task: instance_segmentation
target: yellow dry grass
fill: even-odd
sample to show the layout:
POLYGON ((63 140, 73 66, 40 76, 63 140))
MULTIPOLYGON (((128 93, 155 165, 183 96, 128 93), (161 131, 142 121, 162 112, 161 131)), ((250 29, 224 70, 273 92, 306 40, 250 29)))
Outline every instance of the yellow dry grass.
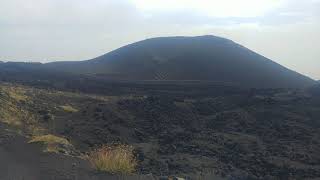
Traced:
POLYGON ((64 111, 72 113, 77 112, 79 111, 73 107, 69 105, 63 105, 65 106, 60 106, 64 111))
POLYGON ((137 161, 134 155, 132 146, 124 145, 116 145, 106 146, 106 145, 89 153, 88 158, 88 159, 94 168, 99 171, 112 173, 123 174, 130 174, 134 172, 137 165, 137 161))
POLYGON ((1 86, 1 89, 2 91, 7 93, 9 97, 17 101, 26 101, 28 98, 27 94, 26 96, 26 91, 22 87, 14 86, 1 86))
POLYGON ((67 139, 53 135, 49 134, 48 135, 36 136, 32 137, 32 139, 28 142, 31 143, 40 143, 46 146, 46 152, 51 152, 58 153, 60 149, 60 145, 64 145, 71 146, 71 144, 67 139))

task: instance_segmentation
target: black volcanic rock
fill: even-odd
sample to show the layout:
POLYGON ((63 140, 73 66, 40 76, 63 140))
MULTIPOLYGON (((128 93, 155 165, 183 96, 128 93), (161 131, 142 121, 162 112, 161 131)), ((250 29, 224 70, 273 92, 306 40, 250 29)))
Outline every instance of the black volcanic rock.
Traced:
POLYGON ((309 92, 314 95, 319 96, 320 96, 320 83, 317 83, 317 84, 309 88, 308 89, 309 92))
POLYGON ((75 62, 58 62, 46 64, 46 67, 53 68, 69 72, 94 75, 108 79, 125 80, 186 80, 207 81, 229 83, 245 87, 263 87, 268 88, 281 87, 290 88, 305 87, 314 83, 314 80, 288 69, 230 40, 213 36, 201 36, 197 37, 165 37, 149 39, 131 44, 91 60, 75 62))

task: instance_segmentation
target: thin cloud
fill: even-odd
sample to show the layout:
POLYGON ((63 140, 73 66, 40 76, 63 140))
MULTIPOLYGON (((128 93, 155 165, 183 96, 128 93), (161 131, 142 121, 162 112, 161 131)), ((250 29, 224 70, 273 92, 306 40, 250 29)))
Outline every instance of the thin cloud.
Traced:
POLYGON ((154 1, 146 0, 132 0, 136 7, 146 12, 153 13, 151 12, 186 11, 194 11, 194 12, 212 17, 254 17, 261 16, 270 11, 280 6, 285 0, 241 0, 243 1, 235 0, 226 0, 222 1, 218 0, 201 0, 203 1, 195 0, 152 0, 154 1))

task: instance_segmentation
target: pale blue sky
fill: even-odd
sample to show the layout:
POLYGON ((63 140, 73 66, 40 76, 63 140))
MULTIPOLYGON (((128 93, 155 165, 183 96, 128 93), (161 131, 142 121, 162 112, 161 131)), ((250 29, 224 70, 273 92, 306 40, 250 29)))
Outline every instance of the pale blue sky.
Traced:
POLYGON ((200 0, 0 0, 0 61, 37 61, 44 62, 60 60, 83 60, 92 58, 103 54, 126 44, 152 37, 184 35, 189 36, 204 35, 208 34, 222 36, 233 40, 285 66, 316 79, 320 79, 320 52, 318 43, 320 42, 320 0, 200 0))

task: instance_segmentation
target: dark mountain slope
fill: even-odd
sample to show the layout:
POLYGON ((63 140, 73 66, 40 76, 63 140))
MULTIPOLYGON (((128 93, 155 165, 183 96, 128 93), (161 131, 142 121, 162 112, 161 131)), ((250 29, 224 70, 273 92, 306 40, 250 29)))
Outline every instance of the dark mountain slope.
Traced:
POLYGON ((75 62, 58 62, 45 64, 46 67, 79 74, 90 74, 108 79, 121 80, 194 80, 230 83, 247 87, 264 87, 268 88, 281 87, 289 88, 303 87, 311 85, 315 82, 311 79, 288 69, 232 41, 223 38, 212 36, 202 36, 198 37, 167 37, 150 39, 131 44, 91 60, 75 62))
POLYGON ((310 93, 311 92, 314 96, 315 95, 319 97, 320 97, 320 83, 317 83, 317 84, 313 86, 308 89, 310 93))

